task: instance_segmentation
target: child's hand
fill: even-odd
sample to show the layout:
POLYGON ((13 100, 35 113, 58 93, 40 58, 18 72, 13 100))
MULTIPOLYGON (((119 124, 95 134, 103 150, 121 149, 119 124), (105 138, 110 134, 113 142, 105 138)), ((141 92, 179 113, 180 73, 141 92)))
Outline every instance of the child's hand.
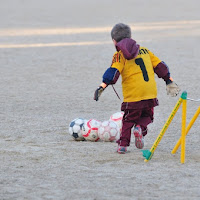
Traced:
POLYGON ((176 83, 172 82, 166 85, 168 86, 166 86, 167 94, 168 96, 169 94, 173 97, 177 96, 179 94, 180 90, 180 89, 176 83))
POLYGON ((98 101, 99 98, 104 89, 102 86, 99 86, 95 91, 94 96, 94 100, 98 101))

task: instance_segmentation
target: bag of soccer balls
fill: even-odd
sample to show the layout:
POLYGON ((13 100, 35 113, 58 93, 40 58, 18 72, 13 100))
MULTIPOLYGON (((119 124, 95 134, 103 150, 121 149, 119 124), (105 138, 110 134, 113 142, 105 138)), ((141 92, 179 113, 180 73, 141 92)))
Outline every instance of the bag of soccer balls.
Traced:
POLYGON ((111 142, 119 139, 121 131, 122 125, 122 120, 124 113, 125 112, 116 112, 110 116, 109 120, 108 120, 102 122, 98 120, 94 119, 90 119, 88 120, 81 118, 77 118, 71 121, 71 122, 69 126, 69 133, 75 141, 82 141, 86 140, 89 141, 93 141, 95 142, 99 140, 99 139, 106 142, 111 142))

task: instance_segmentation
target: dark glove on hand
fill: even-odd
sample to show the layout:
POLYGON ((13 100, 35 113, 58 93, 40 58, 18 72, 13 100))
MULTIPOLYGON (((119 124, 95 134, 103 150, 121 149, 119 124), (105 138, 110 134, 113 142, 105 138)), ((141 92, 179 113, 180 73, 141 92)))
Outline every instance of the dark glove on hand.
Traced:
POLYGON ((96 90, 94 94, 94 100, 98 101, 101 94, 104 90, 105 89, 101 86, 99 86, 96 90))

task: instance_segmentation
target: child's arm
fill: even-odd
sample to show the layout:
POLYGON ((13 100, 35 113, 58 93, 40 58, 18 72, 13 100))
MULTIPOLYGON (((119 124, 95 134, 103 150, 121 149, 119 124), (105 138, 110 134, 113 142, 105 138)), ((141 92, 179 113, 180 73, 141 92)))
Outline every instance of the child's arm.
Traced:
POLYGON ((112 67, 108 68, 105 72, 103 76, 103 81, 101 85, 95 90, 94 96, 94 100, 98 101, 98 100, 100 96, 104 90, 108 85, 114 84, 116 83, 118 79, 120 74, 118 70, 115 68, 110 68, 112 67))
POLYGON ((115 84, 117 81, 124 66, 125 60, 122 53, 117 51, 113 56, 111 67, 108 68, 105 72, 103 76, 103 82, 96 90, 94 94, 94 100, 98 101, 99 98, 104 89, 109 85, 115 84))
POLYGON ((180 91, 180 89, 176 83, 175 83, 170 75, 170 72, 168 66, 156 56, 150 51, 148 51, 151 59, 154 70, 158 77, 163 79, 166 83, 166 88, 168 96, 169 94, 173 97, 178 95, 180 91))
POLYGON ((111 67, 109 68, 105 71, 105 72, 103 76, 103 82, 107 84, 108 85, 115 84, 117 81, 120 75, 120 73, 118 69, 111 67))
POLYGON ((172 83, 172 79, 171 81, 172 78, 170 76, 170 72, 168 67, 162 60, 155 68, 154 66, 154 71, 157 75, 158 77, 163 79, 166 83, 167 84, 172 83))
POLYGON ((173 97, 177 96, 179 94, 180 90, 180 89, 176 83, 175 83, 170 75, 169 69, 167 65, 163 62, 161 62, 154 68, 154 72, 158 75, 158 77, 163 79, 166 83, 166 84, 167 95, 171 94, 170 95, 173 97))

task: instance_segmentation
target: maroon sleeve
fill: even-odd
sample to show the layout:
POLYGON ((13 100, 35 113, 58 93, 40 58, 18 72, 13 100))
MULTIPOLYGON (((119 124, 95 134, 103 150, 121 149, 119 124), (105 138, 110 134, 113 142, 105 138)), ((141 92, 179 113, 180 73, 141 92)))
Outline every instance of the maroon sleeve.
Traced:
POLYGON ((170 76, 170 74, 168 66, 162 61, 163 62, 161 62, 154 68, 154 72, 156 73, 158 77, 164 79, 165 83, 166 82, 169 80, 170 76))

